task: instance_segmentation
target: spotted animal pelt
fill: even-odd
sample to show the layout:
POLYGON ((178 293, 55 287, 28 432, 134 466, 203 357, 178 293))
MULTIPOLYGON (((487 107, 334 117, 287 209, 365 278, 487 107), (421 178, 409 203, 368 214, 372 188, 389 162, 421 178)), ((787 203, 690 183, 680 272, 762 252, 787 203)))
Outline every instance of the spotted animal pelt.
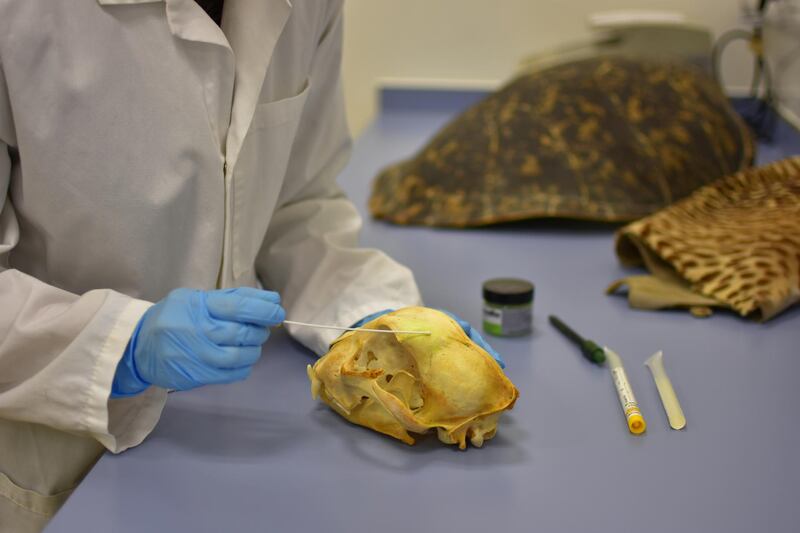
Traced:
POLYGON ((744 316, 748 315, 767 320, 800 300, 800 157, 793 157, 766 166, 741 171, 700 189, 689 197, 655 214, 625 226, 617 233, 616 248, 620 260, 627 265, 641 264, 644 260, 643 253, 651 253, 670 266, 689 283, 693 291, 715 299, 744 316))

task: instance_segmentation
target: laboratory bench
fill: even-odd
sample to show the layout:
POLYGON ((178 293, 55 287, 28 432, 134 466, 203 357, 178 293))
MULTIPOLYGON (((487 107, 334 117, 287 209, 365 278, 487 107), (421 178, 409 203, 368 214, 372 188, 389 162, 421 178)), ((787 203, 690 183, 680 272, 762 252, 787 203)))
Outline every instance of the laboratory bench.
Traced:
MULTIPOLYGON (((388 90, 382 93, 382 113, 356 141, 351 161, 340 181, 364 216, 363 245, 380 248, 414 270, 427 306, 452 310, 478 327, 481 322, 481 282, 494 277, 522 277, 535 283, 534 333, 520 338, 486 337, 507 361, 506 373, 521 392, 513 410, 502 415, 496 437, 481 447, 461 451, 429 435, 413 447, 348 422, 311 396, 306 367, 316 357, 276 329, 251 377, 244 382, 171 394, 157 428, 143 444, 122 454, 105 454, 47 528, 47 532, 292 532, 405 533, 409 531, 504 532, 648 531, 791 532, 800 530, 800 423, 800 306, 762 324, 723 311, 701 320, 684 311, 649 312, 631 309, 624 297, 605 295, 606 285, 634 271, 621 267, 613 251, 614 226, 545 221, 468 230, 396 226, 370 219, 366 208, 372 180, 382 167, 413 154, 446 120, 482 95, 468 92, 388 90), (622 357, 649 428, 642 437, 629 434, 609 372, 590 363, 547 322, 547 314, 556 314, 585 335, 616 350, 622 357), (657 350, 664 350, 664 361, 689 423, 683 431, 670 430, 653 380, 642 362, 657 350)), ((782 122, 773 143, 759 147, 759 163, 800 153, 800 134, 782 122)))

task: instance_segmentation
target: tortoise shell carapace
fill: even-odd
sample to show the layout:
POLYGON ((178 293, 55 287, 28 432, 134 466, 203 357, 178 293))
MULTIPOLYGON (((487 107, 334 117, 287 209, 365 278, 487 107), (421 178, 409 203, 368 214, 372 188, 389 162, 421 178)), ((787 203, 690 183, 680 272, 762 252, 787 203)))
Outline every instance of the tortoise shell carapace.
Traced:
POLYGON ((752 165, 755 141, 715 81, 699 68, 681 63, 607 56, 571 62, 520 76, 462 113, 439 131, 414 158, 386 168, 375 180, 369 206, 373 216, 400 224, 465 227, 546 217, 561 217, 612 222, 636 220, 684 197, 701 186, 752 165))

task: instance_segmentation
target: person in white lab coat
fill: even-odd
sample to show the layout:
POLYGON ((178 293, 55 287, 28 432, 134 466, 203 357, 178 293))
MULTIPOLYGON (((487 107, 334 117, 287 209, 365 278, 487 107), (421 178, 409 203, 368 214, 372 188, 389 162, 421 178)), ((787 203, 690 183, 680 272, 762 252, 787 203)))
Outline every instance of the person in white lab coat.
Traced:
MULTIPOLYGON (((356 247, 360 216, 334 182, 351 149, 339 80, 342 24, 341 0, 230 0, 207 13, 195 0, 8 0, 0 3, 0 531, 39 531, 104 449, 117 453, 142 442, 158 422, 168 388, 183 388, 244 378, 259 355, 269 327, 287 316, 302 321, 348 325, 378 310, 422 303, 411 272, 379 251, 356 247), (209 320, 249 328, 249 342, 231 342, 238 372, 200 361, 195 381, 175 383, 162 349, 165 338, 195 338, 209 320), (238 300, 270 316, 260 323, 234 304, 238 300)), ((336 332, 288 328, 292 335, 317 354, 324 353, 336 332)), ((191 357, 191 349, 174 348, 171 357, 191 357)), ((226 345, 223 328, 218 340, 206 331, 214 344, 226 345)))

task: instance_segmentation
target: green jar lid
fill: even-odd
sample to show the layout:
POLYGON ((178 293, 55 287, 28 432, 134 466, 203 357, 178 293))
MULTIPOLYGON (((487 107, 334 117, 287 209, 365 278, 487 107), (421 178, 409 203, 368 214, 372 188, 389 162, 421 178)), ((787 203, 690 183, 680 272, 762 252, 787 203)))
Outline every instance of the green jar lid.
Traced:
POLYGON ((486 302, 501 305, 515 305, 528 304, 532 302, 534 294, 534 285, 530 282, 522 279, 510 278, 498 278, 489 280, 483 283, 483 297, 486 302))

